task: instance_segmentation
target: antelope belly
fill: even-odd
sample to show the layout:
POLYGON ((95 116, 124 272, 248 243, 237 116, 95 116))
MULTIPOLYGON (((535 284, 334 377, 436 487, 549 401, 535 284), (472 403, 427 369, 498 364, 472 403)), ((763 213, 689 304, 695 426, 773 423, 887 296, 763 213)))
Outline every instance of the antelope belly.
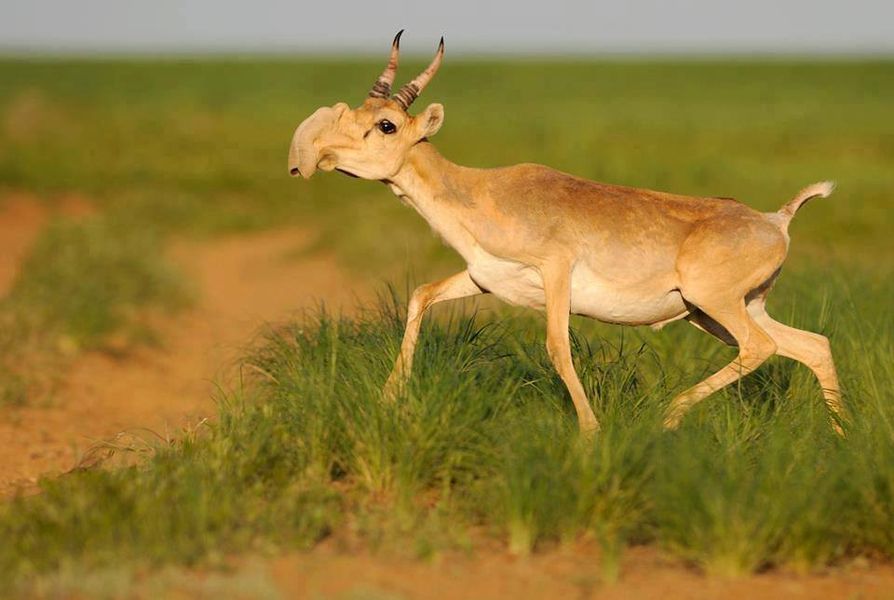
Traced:
POLYGON ((488 256, 482 257, 468 265, 469 274, 479 287, 483 288, 502 300, 510 304, 542 310, 545 308, 545 297, 541 275, 536 268, 514 261, 488 256))
MULTIPOLYGON (((686 314, 686 309, 682 296, 660 277, 643 282, 618 284, 599 277, 585 266, 577 266, 572 275, 571 312, 605 322, 629 325, 645 325, 673 319, 686 314)), ((469 274, 478 285, 507 303, 542 310, 546 307, 542 279, 537 268, 514 261, 490 256, 478 256, 476 261, 468 265, 469 274)))
POLYGON ((670 277, 657 276, 638 281, 614 282, 598 276, 585 266, 578 266, 572 276, 571 312, 605 322, 628 325, 648 325, 674 319, 685 315, 687 311, 682 295, 675 289, 670 277))

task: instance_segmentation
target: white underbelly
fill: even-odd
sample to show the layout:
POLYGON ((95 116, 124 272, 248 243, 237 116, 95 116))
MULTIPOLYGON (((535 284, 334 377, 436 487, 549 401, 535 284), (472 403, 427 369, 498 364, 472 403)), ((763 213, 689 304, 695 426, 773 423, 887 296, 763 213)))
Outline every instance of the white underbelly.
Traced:
MULTIPOLYGON (((644 282, 619 284, 600 277, 584 265, 578 265, 572 274, 571 297, 571 312, 605 322, 630 325, 646 325, 674 319, 685 314, 687 310, 682 297, 668 282, 656 277, 644 282)), ((545 306, 545 297, 541 275, 536 268, 514 261, 494 257, 480 252, 468 266, 471 277, 479 286, 510 304, 543 310, 545 306)))
POLYGON ((514 305, 534 308, 542 310, 545 306, 545 298, 542 279, 539 271, 535 268, 515 261, 500 259, 487 255, 480 258, 473 263, 468 263, 468 271, 471 277, 476 284, 504 301, 514 305))
POLYGON ((617 284, 599 276, 584 266, 578 266, 572 275, 571 312, 590 317, 606 322, 633 325, 653 324, 683 316, 687 311, 682 295, 674 287, 670 278, 657 277, 634 283, 617 284))

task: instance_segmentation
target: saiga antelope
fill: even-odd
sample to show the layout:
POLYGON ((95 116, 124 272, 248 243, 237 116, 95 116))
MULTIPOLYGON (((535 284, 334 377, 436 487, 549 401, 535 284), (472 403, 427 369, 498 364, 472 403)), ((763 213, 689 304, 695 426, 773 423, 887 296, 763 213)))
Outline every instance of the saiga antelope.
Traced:
POLYGON ((291 143, 288 167, 291 175, 309 178, 318 168, 385 183, 402 201, 416 209, 435 231, 466 260, 466 271, 416 289, 410 298, 406 328, 400 351, 384 390, 393 396, 409 376, 422 317, 434 303, 489 293, 509 303, 546 311, 548 354, 569 391, 582 432, 594 432, 599 426, 573 365, 568 332, 570 312, 621 325, 650 325, 657 329, 680 318, 738 348, 737 359, 673 399, 666 412, 664 426, 675 429, 686 411, 710 394, 749 373, 775 353, 805 363, 818 378, 836 428, 843 413, 837 377, 827 337, 777 323, 765 311, 766 298, 788 253, 788 224, 796 212, 809 199, 828 196, 834 187, 829 181, 807 186, 777 212, 762 213, 732 199, 684 196, 593 182, 531 163, 487 170, 462 167, 441 156, 429 140, 444 124, 444 106, 433 103, 414 117, 407 110, 440 68, 444 51, 443 37, 431 65, 391 96, 399 58, 399 32, 392 43, 390 60, 361 106, 352 110, 345 102, 318 109, 296 129, 291 143))

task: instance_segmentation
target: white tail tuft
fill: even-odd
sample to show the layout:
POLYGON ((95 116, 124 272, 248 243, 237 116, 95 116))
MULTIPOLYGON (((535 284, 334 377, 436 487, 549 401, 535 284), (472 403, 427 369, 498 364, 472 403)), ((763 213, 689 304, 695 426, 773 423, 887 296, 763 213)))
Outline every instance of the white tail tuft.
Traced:
POLYGON ((791 200, 784 205, 777 213, 781 219, 783 228, 787 230, 788 224, 797 211, 808 201, 816 197, 821 197, 825 198, 831 195, 835 188, 835 182, 831 181, 825 181, 812 184, 803 189, 791 200))

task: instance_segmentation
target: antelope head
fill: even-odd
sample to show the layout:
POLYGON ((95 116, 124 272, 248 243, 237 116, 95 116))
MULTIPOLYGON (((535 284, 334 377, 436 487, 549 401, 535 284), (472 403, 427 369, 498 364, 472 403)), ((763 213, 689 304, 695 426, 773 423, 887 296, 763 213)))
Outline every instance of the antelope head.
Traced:
POLYGON ((442 104, 431 104, 416 116, 410 115, 407 110, 432 79, 441 65, 444 51, 444 41, 442 37, 435 57, 423 72, 392 95, 391 91, 399 60, 399 43, 402 31, 394 37, 388 64, 373 86, 363 104, 353 110, 345 103, 320 108, 298 126, 291 143, 288 166, 290 175, 310 178, 317 169, 328 171, 337 170, 352 176, 373 180, 386 180, 392 178, 402 167, 409 151, 414 145, 437 132, 444 121, 444 110, 442 104))

